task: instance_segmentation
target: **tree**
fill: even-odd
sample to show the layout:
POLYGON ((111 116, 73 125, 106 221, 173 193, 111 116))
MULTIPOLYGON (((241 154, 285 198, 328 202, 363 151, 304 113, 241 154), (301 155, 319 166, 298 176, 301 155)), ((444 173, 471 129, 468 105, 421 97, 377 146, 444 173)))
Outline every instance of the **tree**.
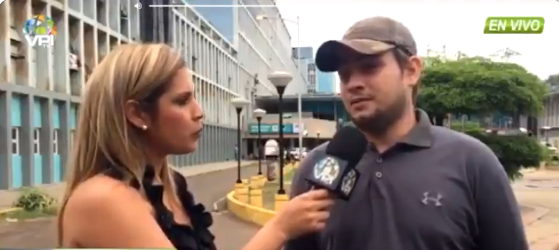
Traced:
POLYGON ((442 125, 442 121, 448 114, 477 115, 484 116, 497 113, 511 116, 518 123, 520 115, 535 115, 543 109, 543 98, 548 89, 537 76, 530 73, 523 67, 514 63, 496 62, 480 57, 474 57, 451 61, 441 61, 437 59, 432 59, 426 68, 421 82, 422 86, 418 100, 418 106, 424 109, 435 121, 437 125, 442 125))
MULTIPOLYGON (((422 79, 422 86, 418 100, 418 106, 427 112, 437 125, 442 125, 442 121, 448 114, 473 115, 483 117, 497 113, 513 117, 513 126, 519 123, 520 115, 537 115, 543 108, 543 100, 547 90, 547 85, 536 76, 530 73, 520 65, 503 62, 494 62, 488 59, 480 57, 473 57, 451 61, 429 60, 422 79)), ((500 135, 493 133, 487 133, 480 127, 461 125, 459 129, 453 124, 452 128, 456 130, 460 130, 478 139, 491 148, 505 169, 510 178, 514 179, 521 175, 519 170, 523 167, 538 166, 543 156, 541 147, 535 139, 524 134, 510 135, 500 135)))

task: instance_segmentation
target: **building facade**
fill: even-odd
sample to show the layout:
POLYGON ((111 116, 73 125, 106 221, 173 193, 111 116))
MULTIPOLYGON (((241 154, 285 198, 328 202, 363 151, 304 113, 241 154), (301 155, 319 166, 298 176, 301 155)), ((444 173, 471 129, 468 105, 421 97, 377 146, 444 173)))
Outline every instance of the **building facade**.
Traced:
POLYGON ((539 131, 539 135, 541 139, 546 141, 555 147, 559 147, 559 92, 551 92, 544 101, 544 109, 541 113, 537 120, 539 131))
POLYGON ((302 60, 309 59, 314 60, 314 51, 313 47, 293 47, 292 50, 293 58, 297 60, 302 60))
MULTIPOLYGON (((233 159, 236 140, 236 115, 230 104, 231 99, 238 96, 254 101, 254 95, 273 95, 276 91, 265 77, 274 70, 290 71, 295 78, 288 89, 292 94, 307 88, 291 55, 289 36, 281 19, 260 23, 248 8, 235 8, 232 22, 237 29, 233 35, 221 33, 193 8, 185 7, 168 9, 155 21, 145 20, 144 7, 141 12, 135 8, 136 0, 93 1, 87 0, 58 1, 54 0, 6 0, 0 7, 0 127, 0 190, 60 182, 64 179, 66 162, 69 156, 78 118, 82 91, 87 77, 106 54, 120 44, 140 42, 147 37, 144 33, 162 34, 163 39, 182 53, 192 72, 198 98, 205 111, 206 126, 197 151, 191 154, 170 157, 171 163, 179 167, 233 159), (26 39, 20 35, 26 21, 39 14, 53 18, 57 29, 56 40, 53 48, 34 48, 26 44, 26 39), (152 23, 155 30, 147 30, 146 23, 152 23)), ((278 16, 277 7, 258 10, 270 16, 278 16)), ((252 106, 243 113, 243 125, 251 116, 252 106)), ((177 3, 169 0, 156 0, 162 4, 177 3)))
POLYGON ((309 94, 313 94, 316 93, 317 89, 317 70, 316 65, 313 61, 312 63, 307 64, 307 70, 308 88, 308 92, 309 94))
POLYGON ((328 94, 333 94, 337 91, 335 86, 336 82, 336 77, 335 73, 331 72, 327 72, 317 71, 317 80, 317 93, 328 94))

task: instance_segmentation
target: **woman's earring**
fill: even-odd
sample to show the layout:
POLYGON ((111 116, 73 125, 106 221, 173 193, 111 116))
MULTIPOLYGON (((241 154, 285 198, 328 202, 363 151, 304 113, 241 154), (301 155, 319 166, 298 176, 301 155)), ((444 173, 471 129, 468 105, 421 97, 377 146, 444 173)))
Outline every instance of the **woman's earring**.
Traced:
POLYGON ((147 125, 143 125, 142 124, 141 129, 145 131, 145 129, 146 131, 148 127, 147 126, 147 125))

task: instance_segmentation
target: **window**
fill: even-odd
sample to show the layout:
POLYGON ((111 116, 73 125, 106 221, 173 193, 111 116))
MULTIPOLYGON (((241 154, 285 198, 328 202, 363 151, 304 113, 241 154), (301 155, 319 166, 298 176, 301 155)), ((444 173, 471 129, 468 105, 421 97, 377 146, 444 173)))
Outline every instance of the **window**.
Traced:
POLYGON ((192 61, 191 64, 192 62, 191 67, 192 71, 196 72, 196 74, 197 72, 198 74, 196 65, 197 61, 197 57, 193 55, 192 54, 191 61, 192 61))
POLYGON ((20 155, 19 139, 20 129, 19 127, 13 127, 12 130, 12 137, 11 135, 12 143, 12 154, 20 155))
POLYGON ((34 129, 33 138, 33 148, 34 154, 40 154, 40 128, 36 128, 34 129))
POLYGON ((53 152, 54 154, 58 154, 59 153, 58 146, 58 139, 59 131, 58 129, 54 129, 53 132, 53 152))

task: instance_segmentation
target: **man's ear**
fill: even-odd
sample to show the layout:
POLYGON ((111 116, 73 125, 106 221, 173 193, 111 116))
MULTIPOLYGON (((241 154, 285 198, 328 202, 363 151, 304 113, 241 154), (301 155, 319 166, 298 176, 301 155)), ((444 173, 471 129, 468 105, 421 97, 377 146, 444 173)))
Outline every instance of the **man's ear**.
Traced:
POLYGON ((406 68, 404 72, 404 81, 409 87, 413 87, 417 85, 419 82, 423 68, 423 64, 421 59, 417 56, 412 56, 408 59, 408 63, 406 68))
POLYGON ((134 126, 138 128, 138 129, 145 130, 150 126, 150 122, 149 117, 142 109, 137 101, 131 100, 130 100, 125 103, 124 108, 125 115, 128 122, 129 122, 134 126))

